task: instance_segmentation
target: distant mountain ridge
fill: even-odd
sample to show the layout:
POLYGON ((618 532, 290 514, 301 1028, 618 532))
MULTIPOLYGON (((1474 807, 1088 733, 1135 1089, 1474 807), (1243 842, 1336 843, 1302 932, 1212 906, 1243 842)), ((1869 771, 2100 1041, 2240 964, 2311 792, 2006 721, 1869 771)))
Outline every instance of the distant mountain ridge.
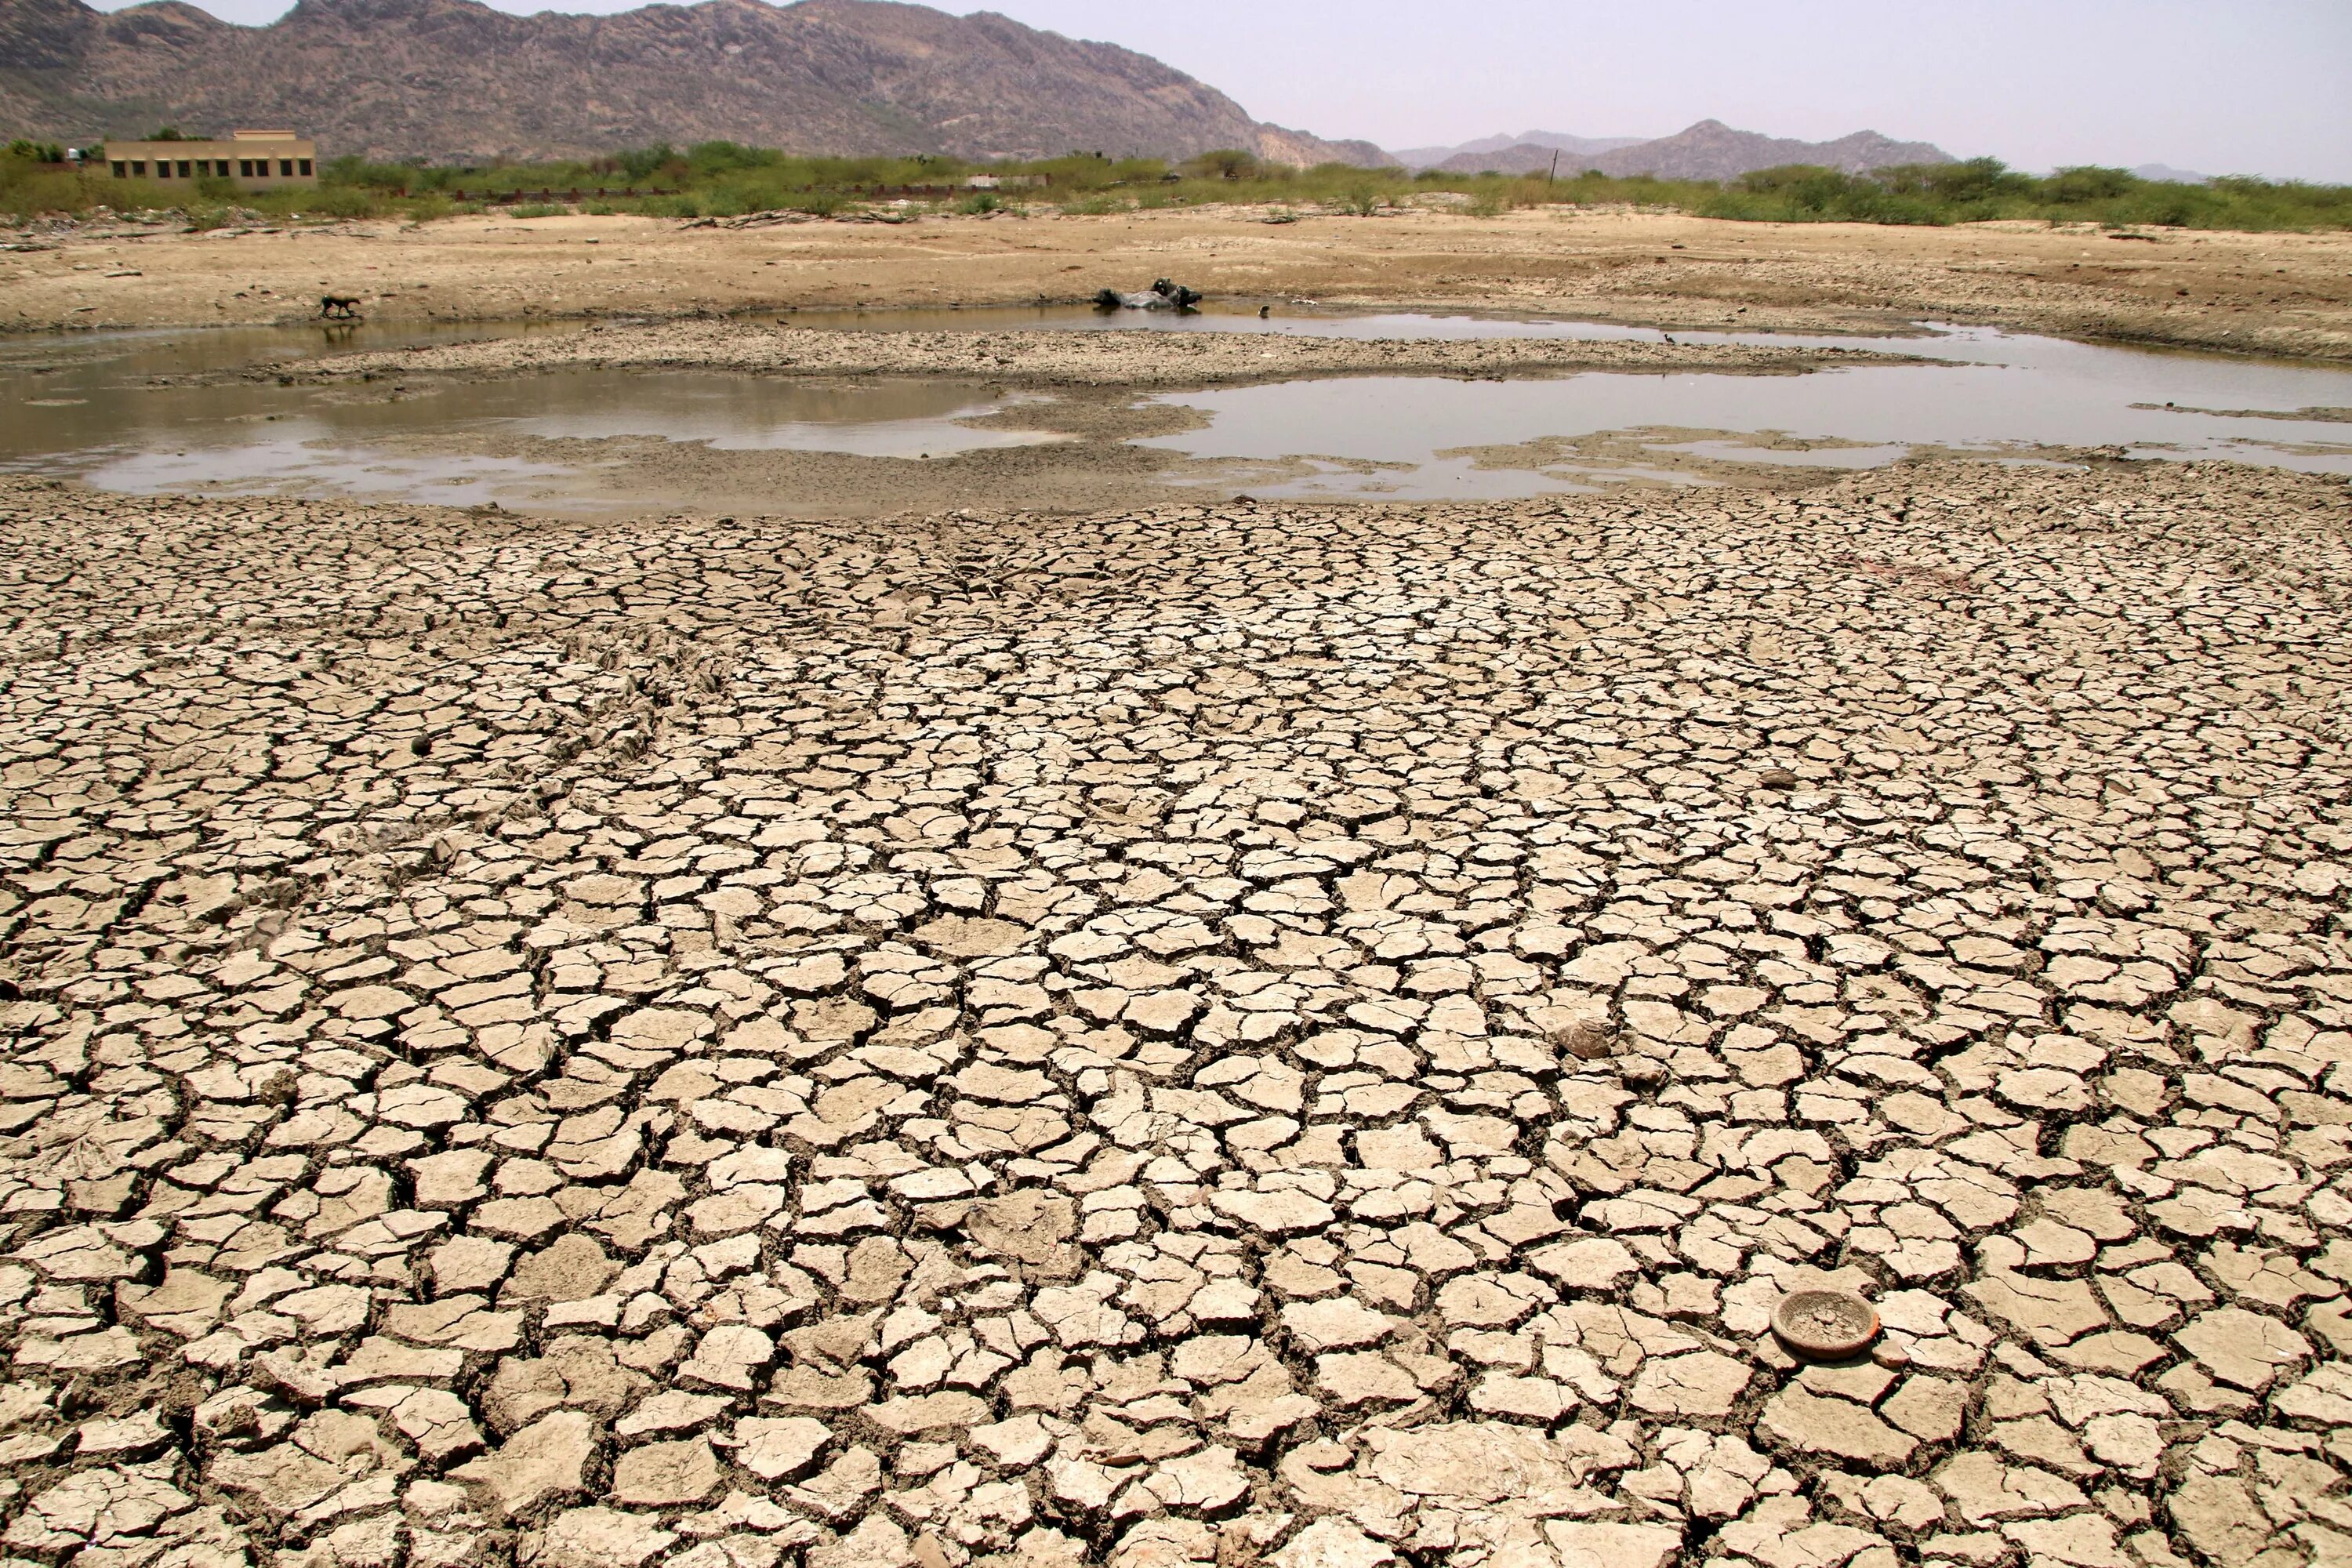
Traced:
POLYGON ((1409 168, 1433 167, 1448 173, 1540 173, 1551 167, 1556 152, 1563 175, 1595 169, 1616 177, 1646 174, 1663 178, 1722 181, 1761 169, 1798 163, 1824 166, 1853 174, 1897 164, 1950 163, 1951 155, 1929 143, 1895 141, 1868 130, 1827 142, 1811 142, 1734 130, 1717 121, 1706 119, 1670 137, 1648 140, 1524 136, 1505 145, 1499 137, 1451 149, 1422 149, 1400 158, 1409 168), (1434 163, 1421 162, 1417 154, 1447 153, 1434 163))
POLYGON ((985 11, 963 17, 893 0, 707 0, 602 16, 508 14, 472 0, 302 0, 274 24, 238 27, 177 0, 102 14, 79 0, 0 0, 0 135, 79 142, 137 135, 167 122, 198 133, 251 125, 289 125, 318 139, 323 154, 466 162, 592 155, 661 141, 734 140, 807 154, 942 154, 983 158, 1056 156, 1076 150, 1173 157, 1233 147, 1284 163, 1391 163, 1369 142, 1336 142, 1257 121, 1224 94, 1147 56, 1111 45, 1072 40, 985 11))
POLYGON ((1597 154, 1640 143, 1643 138, 1591 138, 1564 133, 1531 130, 1516 135, 1499 134, 1454 145, 1397 150, 1392 155, 1396 162, 1412 170, 1435 167, 1456 168, 1454 160, 1531 146, 1561 152, 1564 166, 1570 157, 1597 154))
POLYGON ((1589 165, 1614 176, 1649 174, 1664 178, 1725 181, 1757 170, 1791 164, 1819 165, 1854 174, 1893 165, 1952 163, 1952 156, 1928 142, 1897 142, 1874 132, 1861 131, 1830 142, 1811 142, 1734 130, 1715 120, 1705 120, 1675 135, 1599 155, 1589 165))

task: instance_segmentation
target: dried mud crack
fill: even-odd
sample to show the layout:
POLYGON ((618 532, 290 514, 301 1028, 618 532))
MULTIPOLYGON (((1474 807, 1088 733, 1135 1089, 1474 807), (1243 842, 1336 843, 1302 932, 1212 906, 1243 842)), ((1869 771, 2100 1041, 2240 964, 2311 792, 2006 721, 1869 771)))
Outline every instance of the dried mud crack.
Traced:
POLYGON ((2218 466, 1906 464, 1795 497, 1727 491, 1471 506, 1185 509, 866 525, 680 519, 587 523, 302 501, 133 499, 0 480, 0 1537, 16 1561, 125 1568, 950 1564, 2032 1564, 2301 1568, 2352 1556, 2352 502, 2343 484, 2218 466), (1781 1296, 1815 1284, 1864 1292, 1885 1325, 1868 1360, 1799 1367, 1767 1331, 1781 1296))

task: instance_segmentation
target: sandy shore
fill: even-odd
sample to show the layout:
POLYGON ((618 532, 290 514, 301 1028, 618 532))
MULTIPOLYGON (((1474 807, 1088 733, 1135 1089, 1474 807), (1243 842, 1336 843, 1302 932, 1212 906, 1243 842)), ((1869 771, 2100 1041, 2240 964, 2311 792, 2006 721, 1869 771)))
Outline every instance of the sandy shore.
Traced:
POLYGON ((0 697, 0 1305, 7 1544, 23 1557, 165 1563, 776 1564, 1332 1563, 2303 1563, 2352 1549, 2352 500, 2343 484, 2225 466, 2110 465, 2092 473, 1913 463, 1789 498, 1744 490, 1402 508, 1184 507, 818 524, 742 518, 555 522, 407 507, 125 498, 0 479, 9 682, 0 697), (1817 1285, 1864 1292, 1884 1331, 1858 1359, 1802 1365, 1766 1328, 1784 1294, 1817 1285))
POLYGON ((1020 304, 1082 299, 1106 285, 1134 289, 1170 274, 1223 299, 1525 311, 1685 328, 1885 331, 1921 320, 1979 323, 2066 335, 2341 359, 2352 356, 2352 237, 2153 231, 2131 237, 2010 224, 1921 230, 1868 226, 1736 224, 1657 214, 1529 212, 1488 219, 1429 212, 1271 225, 1255 209, 1207 209, 1096 217, 934 217, 906 225, 814 223, 729 230, 635 218, 453 219, 416 227, 365 223, 300 231, 24 237, 35 248, 0 253, 0 330, 261 322, 306 319, 324 290, 361 295, 372 318, 390 321, 957 305, 1020 304))

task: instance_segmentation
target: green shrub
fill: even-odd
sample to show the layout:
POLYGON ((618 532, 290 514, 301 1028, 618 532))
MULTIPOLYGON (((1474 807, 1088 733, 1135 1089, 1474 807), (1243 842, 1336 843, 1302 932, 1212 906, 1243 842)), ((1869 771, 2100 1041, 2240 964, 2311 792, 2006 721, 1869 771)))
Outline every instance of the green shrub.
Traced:
POLYGON ((768 150, 752 148, 728 141, 710 141, 696 144, 688 150, 685 161, 691 176, 704 178, 740 170, 772 167, 785 161, 782 153, 768 150))
POLYGON ((1222 149, 1202 153, 1186 161, 1179 168, 1186 177, 1208 179, 1237 179, 1258 176, 1262 168, 1259 160, 1251 153, 1232 149, 1222 149))
POLYGON ((614 156, 619 172, 625 174, 630 184, 647 183, 656 174, 672 166, 685 167, 676 152, 667 142, 662 142, 640 149, 625 150, 614 156))
POLYGON ((2123 169, 2085 166, 2061 169, 2041 183, 2045 199, 2060 204, 2075 205, 2112 200, 2128 194, 2144 183, 2123 169))
POLYGON ((314 190, 299 194, 303 209, 316 216, 355 218, 376 216, 384 209, 384 204, 374 193, 352 188, 321 185, 314 190))
MULTIPOLYGON (((1368 216, 1419 192, 1462 192, 1467 215, 1486 218, 1532 206, 1621 205, 1743 220, 1945 224, 2004 219, 2263 230, 2352 228, 2352 188, 2234 177, 2200 184, 2152 184, 2116 169, 2080 167, 2036 178, 1989 159, 1885 168, 1862 175, 1805 165, 1762 171, 1726 183, 1608 177, 1590 169, 1559 177, 1370 171, 1338 163, 1297 170, 1231 148, 1197 155, 1174 171, 1161 159, 1115 159, 1084 149, 1058 158, 984 165, 934 154, 860 158, 804 157, 725 141, 625 149, 594 159, 482 167, 436 167, 343 156, 324 163, 318 190, 246 194, 232 182, 171 183, 117 182, 52 159, 63 150, 20 140, 0 155, 0 215, 184 206, 192 214, 236 205, 278 216, 435 217, 484 210, 478 201, 458 205, 447 195, 661 187, 676 195, 589 198, 579 210, 686 218, 783 210, 835 216, 896 187, 955 185, 973 172, 1047 175, 1046 188, 953 194, 943 204, 963 212, 1007 211, 1031 198, 1078 216, 1161 209, 1206 200, 1280 208, 1321 206, 1368 216)), ((563 209, 545 205, 495 209, 543 216, 563 209)))

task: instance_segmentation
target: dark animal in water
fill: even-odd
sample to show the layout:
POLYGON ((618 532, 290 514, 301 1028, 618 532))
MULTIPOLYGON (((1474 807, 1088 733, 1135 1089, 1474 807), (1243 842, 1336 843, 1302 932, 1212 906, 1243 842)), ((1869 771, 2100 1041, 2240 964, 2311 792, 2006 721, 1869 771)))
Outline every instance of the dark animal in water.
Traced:
POLYGON ((320 300, 320 318, 325 319, 358 319, 359 297, 323 295, 320 300))
POLYGON ((1265 320, 1270 319, 1271 305, 1262 305, 1258 314, 1259 320, 1265 320))
POLYGON ((1127 294, 1109 289, 1101 289, 1095 298, 1096 306, 1104 310, 1135 309, 1191 310, 1204 298, 1199 291, 1175 284, 1165 278, 1155 280, 1149 291, 1127 294))

